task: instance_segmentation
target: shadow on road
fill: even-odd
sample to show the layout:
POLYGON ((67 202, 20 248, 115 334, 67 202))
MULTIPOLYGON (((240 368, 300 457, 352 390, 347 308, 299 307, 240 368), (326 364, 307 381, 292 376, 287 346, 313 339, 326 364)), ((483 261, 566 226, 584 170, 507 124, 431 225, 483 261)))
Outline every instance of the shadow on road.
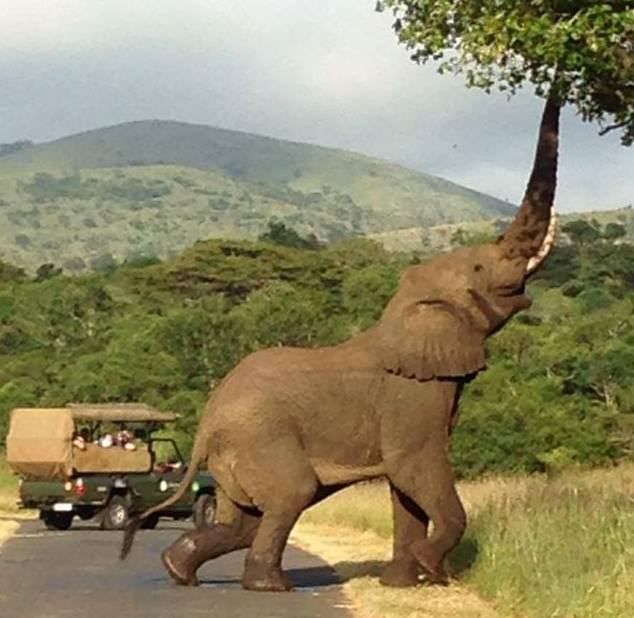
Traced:
MULTIPOLYGON (((334 568, 327 566, 319 566, 315 567, 297 568, 288 569, 286 572, 294 584, 297 589, 308 588, 312 589, 328 587, 342 583, 334 568)), ((240 578, 210 578, 200 577, 200 586, 212 586, 241 585, 240 578)))

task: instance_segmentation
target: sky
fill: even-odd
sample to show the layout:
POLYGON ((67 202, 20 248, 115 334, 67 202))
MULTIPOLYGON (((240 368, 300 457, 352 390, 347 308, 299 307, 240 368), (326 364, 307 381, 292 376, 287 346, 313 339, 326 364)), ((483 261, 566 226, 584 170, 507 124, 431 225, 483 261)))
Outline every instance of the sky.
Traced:
MULTIPOLYGON (((89 129, 140 119, 168 119, 205 124, 286 139, 348 149, 378 157, 445 178, 516 203, 520 201, 532 161, 542 101, 527 91, 509 100, 502 94, 489 95, 466 87, 460 77, 438 75, 432 65, 421 67, 412 62, 392 31, 390 14, 374 12, 375 0, 151 0, 0 0, 0 144, 28 138, 39 143, 89 129)), ((564 110, 557 208, 564 212, 622 207, 634 202, 634 148, 622 148, 616 134, 598 137, 598 127, 582 123, 571 108, 564 110)))

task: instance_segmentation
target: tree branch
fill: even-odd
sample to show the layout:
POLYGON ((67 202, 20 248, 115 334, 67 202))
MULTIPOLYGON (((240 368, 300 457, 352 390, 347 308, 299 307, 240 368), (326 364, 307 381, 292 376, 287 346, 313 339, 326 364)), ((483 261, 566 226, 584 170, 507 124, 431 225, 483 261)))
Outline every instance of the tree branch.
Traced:
POLYGON ((626 120, 619 123, 612 124, 607 126, 600 129, 599 134, 601 136, 603 136, 610 132, 614 130, 621 129, 625 127, 630 123, 626 120))

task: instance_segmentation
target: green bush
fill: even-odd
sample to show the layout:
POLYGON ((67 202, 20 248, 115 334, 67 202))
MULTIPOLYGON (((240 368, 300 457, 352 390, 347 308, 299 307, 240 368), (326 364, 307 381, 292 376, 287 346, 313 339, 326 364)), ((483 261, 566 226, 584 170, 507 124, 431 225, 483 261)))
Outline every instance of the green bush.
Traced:
MULTIPOLYGON (((398 284, 399 275, 412 256, 387 253, 380 245, 359 238, 315 251, 266 242, 206 241, 167 261, 134 259, 120 267, 105 253, 103 273, 70 277, 57 273, 34 280, 5 265, 0 271, 0 414, 17 405, 59 405, 72 400, 140 400, 181 413, 182 418, 175 430, 182 437, 192 430, 210 392, 246 354, 266 346, 315 346, 335 343, 374 323, 398 284)), ((489 471, 556 471, 569 465, 617 461, 632 451, 634 396, 634 316, 630 281, 634 264, 627 249, 600 241, 569 253, 531 286, 535 305, 489 341, 489 369, 466 388, 451 451, 460 477, 470 477, 489 471), (582 291, 574 297, 562 294, 561 281, 576 281, 582 291)))

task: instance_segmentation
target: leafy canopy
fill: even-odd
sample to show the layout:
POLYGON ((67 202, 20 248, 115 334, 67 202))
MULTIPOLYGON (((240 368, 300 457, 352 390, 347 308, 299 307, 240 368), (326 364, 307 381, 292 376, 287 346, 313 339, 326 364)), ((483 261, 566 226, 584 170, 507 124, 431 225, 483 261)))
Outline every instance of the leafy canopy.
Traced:
MULTIPOLYGON (((70 401, 140 401, 181 414, 172 431, 183 448, 190 449, 199 414, 209 394, 240 360, 257 349, 278 345, 310 347, 338 343, 373 324, 398 286, 400 274, 415 259, 409 254, 388 253, 382 246, 362 238, 314 249, 283 246, 304 237, 290 227, 279 228, 267 242, 215 240, 203 241, 165 262, 154 260, 115 265, 111 270, 70 277, 45 263, 34 277, 0 262, 0 445, 6 433, 10 409, 21 406, 58 406, 70 401)), ((573 221, 566 230, 569 243, 560 242, 531 283, 532 309, 520 314, 488 343, 490 368, 466 388, 451 454, 459 476, 474 476, 484 472, 555 470, 576 462, 588 465, 617 461, 634 454, 634 245, 622 240, 634 234, 634 222, 624 210, 622 224, 573 221)), ((470 242, 474 234, 455 234, 454 243, 470 242)))
POLYGON ((439 61, 439 72, 465 73, 468 84, 489 91, 497 83, 499 89, 513 94, 527 82, 532 83, 539 95, 544 95, 552 81, 557 68, 557 83, 563 100, 575 105, 584 119, 599 122, 603 132, 616 128, 623 129, 622 142, 629 145, 634 141, 634 2, 630 0, 608 0, 601 2, 585 0, 452 0, 382 0, 377 3, 377 9, 391 8, 395 17, 394 27, 400 39, 412 52, 412 58, 422 64, 431 59, 439 61))

